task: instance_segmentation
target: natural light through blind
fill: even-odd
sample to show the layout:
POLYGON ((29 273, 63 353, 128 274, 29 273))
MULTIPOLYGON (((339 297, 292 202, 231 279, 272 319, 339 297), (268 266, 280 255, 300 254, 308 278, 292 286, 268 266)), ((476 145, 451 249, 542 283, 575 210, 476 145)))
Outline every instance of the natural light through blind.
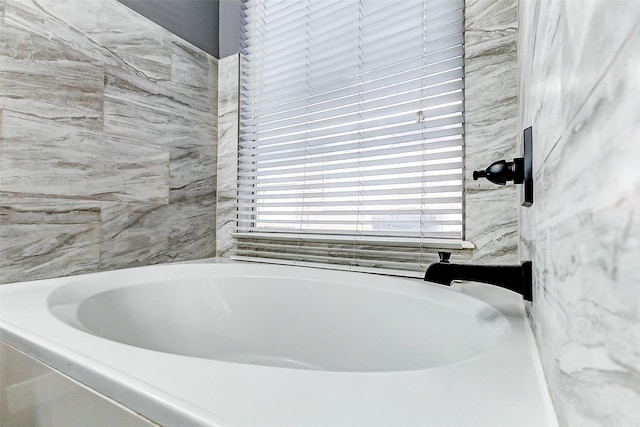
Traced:
POLYGON ((360 253, 379 250, 376 246, 420 246, 426 241, 454 242, 462 240, 463 142, 463 0, 250 0, 244 2, 242 23, 238 221, 236 255, 325 262, 328 257, 339 263, 358 264, 360 256, 353 253, 354 247, 326 249, 329 242, 361 244, 360 253))

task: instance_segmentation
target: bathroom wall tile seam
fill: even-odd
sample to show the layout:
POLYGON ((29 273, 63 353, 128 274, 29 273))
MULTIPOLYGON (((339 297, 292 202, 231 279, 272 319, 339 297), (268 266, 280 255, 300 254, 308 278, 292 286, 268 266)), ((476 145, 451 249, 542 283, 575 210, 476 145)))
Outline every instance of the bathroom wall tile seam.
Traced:
MULTIPOLYGON (((607 8, 603 2, 595 1, 583 3, 559 1, 549 2, 520 2, 532 23, 544 29, 528 48, 529 54, 520 56, 521 69, 529 70, 520 83, 521 102, 527 104, 533 101, 539 104, 539 100, 526 98, 543 98, 548 101, 545 108, 532 111, 527 122, 522 123, 523 127, 529 126, 533 120, 545 121, 546 126, 539 126, 534 132, 536 158, 538 166, 547 160, 537 154, 550 152, 549 146, 558 142, 566 130, 566 124, 572 120, 579 108, 583 106, 589 92, 611 63, 611 59, 627 37, 633 25, 637 23, 637 17, 633 11, 638 3, 633 1, 614 2, 615 8, 607 8), (606 34, 602 34, 602 29, 610 19, 618 19, 616 30, 606 34), (574 20, 558 19, 563 15, 575 15, 574 20), (552 61, 548 57, 548 49, 556 49, 552 61), (619 8, 628 11, 622 15, 615 13, 619 8), (536 88, 529 88, 531 82, 538 82, 536 88), (587 39, 590 44, 585 46, 587 39)), ((529 40, 529 29, 521 27, 521 39, 529 40)))
POLYGON ((1 1, 0 126, 2 172, 0 178, 0 283, 67 275, 146 264, 209 257, 215 255, 215 213, 217 145, 217 60, 113 0, 62 3, 51 0, 40 1, 37 6, 28 0, 1 1), (52 76, 29 81, 29 74, 45 72, 52 76), (114 28, 119 29, 126 42, 109 33, 114 28), (127 107, 144 98, 141 109, 127 107), (86 216, 84 206, 90 206, 94 216, 86 216), (15 18, 21 24, 12 26, 15 18), (138 116, 146 108, 145 117, 138 116))
MULTIPOLYGON (((588 103, 589 99, 598 88, 605 78, 608 72, 610 72, 615 63, 628 45, 632 40, 635 32, 637 32, 640 28, 640 19, 639 19, 632 30, 626 38, 622 45, 618 49, 598 78, 594 85, 590 89, 584 101, 577 110, 572 118, 568 122, 564 133, 553 142, 551 147, 544 158, 539 165, 535 165, 535 169, 534 178, 537 179, 541 169, 547 162, 554 150, 559 146, 561 141, 567 138, 570 130, 573 126, 585 107, 588 103)), ((523 127, 527 127, 527 123, 522 123, 523 127)))

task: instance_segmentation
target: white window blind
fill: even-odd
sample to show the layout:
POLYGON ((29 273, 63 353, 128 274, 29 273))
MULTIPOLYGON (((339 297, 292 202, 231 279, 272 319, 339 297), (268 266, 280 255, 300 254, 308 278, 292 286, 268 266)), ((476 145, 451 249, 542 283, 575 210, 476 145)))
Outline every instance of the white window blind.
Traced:
POLYGON ((352 269, 373 267, 422 273, 434 257, 426 247, 461 248, 463 235, 463 0, 249 0, 243 2, 241 52, 239 169, 238 174, 238 227, 235 236, 235 258, 292 263, 329 263, 352 269))

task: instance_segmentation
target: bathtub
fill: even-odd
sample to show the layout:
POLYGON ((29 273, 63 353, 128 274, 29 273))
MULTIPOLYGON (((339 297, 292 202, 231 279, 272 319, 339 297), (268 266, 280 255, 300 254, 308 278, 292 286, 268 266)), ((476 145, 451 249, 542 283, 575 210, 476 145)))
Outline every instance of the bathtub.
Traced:
POLYGON ((0 286, 0 338, 6 343, 165 427, 242 426, 250 427, 497 426, 540 427, 556 425, 537 351, 520 295, 488 285, 466 282, 450 288, 421 281, 357 273, 250 263, 204 262, 153 266, 0 286))

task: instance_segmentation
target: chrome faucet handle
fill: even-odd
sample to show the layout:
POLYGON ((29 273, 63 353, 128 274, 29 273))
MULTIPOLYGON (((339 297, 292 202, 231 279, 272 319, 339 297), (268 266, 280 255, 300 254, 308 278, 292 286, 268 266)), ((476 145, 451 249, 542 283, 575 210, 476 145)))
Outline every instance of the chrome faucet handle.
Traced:
POLYGON ((449 261, 451 254, 450 252, 439 251, 438 253, 439 257, 439 262, 444 263, 449 263, 449 261))

